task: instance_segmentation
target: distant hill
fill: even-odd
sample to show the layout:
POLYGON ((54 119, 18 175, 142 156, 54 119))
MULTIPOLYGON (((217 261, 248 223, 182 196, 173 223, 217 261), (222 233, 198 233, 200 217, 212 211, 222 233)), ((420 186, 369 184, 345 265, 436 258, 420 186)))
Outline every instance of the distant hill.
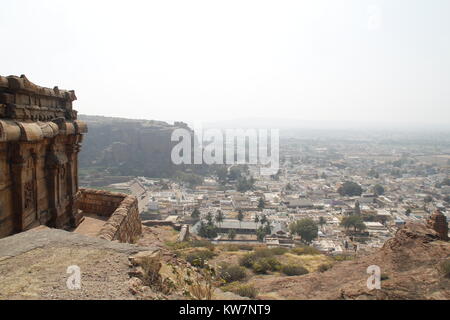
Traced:
POLYGON ((88 168, 106 168, 110 174, 129 176, 166 177, 172 176, 176 169, 171 160, 171 151, 176 142, 171 142, 171 133, 177 128, 189 128, 183 122, 177 122, 173 125, 161 121, 128 119, 98 116, 78 115, 79 119, 86 122, 88 126, 88 132, 85 136, 82 145, 82 150, 79 157, 79 165, 81 169, 88 168))

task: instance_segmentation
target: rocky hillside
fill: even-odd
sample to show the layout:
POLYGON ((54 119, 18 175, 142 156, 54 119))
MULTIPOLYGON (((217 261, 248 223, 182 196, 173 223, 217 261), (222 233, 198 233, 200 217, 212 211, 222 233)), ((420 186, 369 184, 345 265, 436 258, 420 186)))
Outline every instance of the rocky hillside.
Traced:
MULTIPOLYGON (((175 241, 178 233, 167 227, 144 228, 143 236, 136 245, 111 242, 74 233, 41 227, 0 240, 0 299, 182 299, 199 297, 213 299, 243 299, 232 293, 219 289, 220 282, 210 281, 207 270, 193 268, 178 254, 166 248, 167 240, 175 241), (81 267, 81 290, 68 290, 66 283, 68 278, 67 267, 74 265, 81 267)), ((257 289, 256 299, 316 300, 321 299, 344 300, 379 299, 401 300, 412 299, 450 299, 450 278, 442 272, 442 263, 450 259, 450 242, 440 241, 434 231, 420 224, 410 224, 402 229, 377 252, 351 261, 336 262, 330 270, 323 272, 316 271, 300 276, 267 275, 263 277, 252 277, 248 283, 257 289), (367 266, 376 265, 381 268, 381 290, 368 290, 367 285, 367 266)))
POLYGON ((242 298, 209 286, 203 275, 195 271, 183 260, 178 258, 172 253, 157 245, 162 244, 153 237, 145 240, 146 235, 155 234, 160 230, 153 231, 144 226, 143 246, 109 241, 61 230, 39 227, 32 230, 11 236, 0 240, 0 300, 89 300, 182 299, 199 297, 213 299, 240 299, 242 298), (76 290, 68 289, 67 282, 73 272, 67 269, 74 266, 80 267, 80 288, 76 290), (187 272, 194 282, 183 281, 187 272))
POLYGON ((260 280, 254 283, 260 293, 258 298, 283 299, 399 299, 450 299, 450 279, 443 274, 440 267, 444 261, 450 259, 450 242, 439 241, 437 233, 421 224, 409 224, 397 232, 394 238, 387 241, 381 250, 368 256, 363 256, 351 261, 346 261, 335 264, 331 270, 321 273, 317 272, 302 276, 292 277, 277 277, 260 280), (368 290, 367 285, 367 280, 369 276, 366 272, 368 266, 375 265, 381 267, 381 290, 368 290))
POLYGON ((176 142, 171 142, 171 133, 178 127, 188 128, 186 124, 180 122, 173 125, 160 121, 142 120, 136 120, 95 116, 79 115, 79 119, 87 123, 89 132, 85 137, 79 159, 80 169, 108 168, 109 173, 117 175, 130 176, 167 177, 172 175, 175 170, 171 160, 171 151, 176 142))

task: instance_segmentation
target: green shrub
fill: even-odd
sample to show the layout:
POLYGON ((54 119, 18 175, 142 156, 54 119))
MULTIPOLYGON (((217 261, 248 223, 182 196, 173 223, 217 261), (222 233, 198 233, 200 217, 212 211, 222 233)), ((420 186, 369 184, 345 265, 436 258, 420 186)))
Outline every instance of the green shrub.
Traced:
POLYGON ((259 258, 267 257, 271 257, 275 255, 274 254, 271 249, 267 248, 259 248, 254 251, 255 256, 259 258))
POLYGON ((191 243, 187 242, 165 242, 166 246, 174 250, 181 250, 186 249, 191 247, 191 243))
POLYGON ((278 260, 272 257, 268 258, 260 258, 253 263, 252 268, 255 273, 260 274, 266 274, 270 271, 278 271, 281 266, 281 265, 278 260))
POLYGON ((350 255, 342 254, 338 254, 340 255, 334 255, 333 258, 335 261, 344 261, 353 260, 354 258, 354 256, 350 255))
POLYGON ((273 254, 276 255, 282 255, 288 252, 289 250, 287 248, 279 247, 275 247, 270 249, 273 254))
POLYGON ((254 246, 253 245, 245 244, 239 244, 238 246, 239 250, 248 251, 252 251, 254 250, 254 246))
POLYGON ((207 240, 194 240, 190 242, 191 247, 195 248, 199 248, 204 247, 202 248, 207 248, 212 251, 215 247, 216 246, 209 241, 207 240))
POLYGON ((332 265, 330 264, 322 264, 318 267, 318 271, 320 272, 324 272, 332 268, 332 265))
POLYGON ((228 251, 239 251, 239 247, 237 245, 233 244, 229 244, 225 246, 225 250, 228 251))
POLYGON ((322 253, 318 250, 310 246, 300 246, 302 247, 298 247, 291 249, 291 252, 297 255, 317 255, 322 253))
POLYGON ((215 255, 212 251, 208 250, 198 250, 188 254, 186 257, 186 261, 187 261, 193 266, 198 267, 202 267, 204 266, 206 261, 214 257, 215 255))
POLYGON ((390 279, 389 278, 389 276, 387 274, 383 273, 382 275, 381 273, 380 280, 383 281, 390 279))
POLYGON ((287 265, 282 265, 280 270, 281 270, 282 273, 288 276, 295 276, 307 274, 309 273, 307 269, 302 266, 298 265, 291 264, 287 265))
POLYGON ((450 259, 448 259, 446 260, 440 264, 440 267, 441 271, 445 277, 450 278, 450 259))
POLYGON ((249 268, 252 268, 253 264, 257 259, 255 253, 248 253, 246 254, 240 258, 239 263, 241 266, 249 268))
POLYGON ((237 265, 225 266, 227 265, 222 265, 220 271, 220 276, 224 281, 228 283, 237 281, 241 281, 245 279, 247 277, 247 273, 245 268, 237 265))
POLYGON ((222 288, 225 291, 229 291, 234 293, 240 296, 245 297, 252 299, 256 298, 257 294, 257 290, 253 285, 247 284, 243 284, 233 283, 229 285, 222 288))

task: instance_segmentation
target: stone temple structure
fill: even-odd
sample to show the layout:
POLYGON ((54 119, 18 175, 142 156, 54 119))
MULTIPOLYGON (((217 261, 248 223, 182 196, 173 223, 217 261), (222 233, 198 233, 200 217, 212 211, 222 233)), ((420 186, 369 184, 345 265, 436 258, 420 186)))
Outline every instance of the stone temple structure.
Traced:
POLYGON ((430 217, 427 222, 427 226, 431 228, 437 232, 438 233, 441 240, 448 241, 449 239, 448 234, 449 230, 448 223, 446 217, 441 211, 437 209, 430 217))
POLYGON ((40 225, 70 230, 79 226, 87 213, 101 218, 102 223, 95 235, 106 239, 132 243, 141 232, 141 225, 137 207, 137 199, 131 196, 90 190, 79 190, 78 181, 78 155, 83 136, 87 131, 87 126, 77 119, 77 112, 72 109, 72 104, 76 99, 74 91, 61 90, 57 87, 50 89, 35 85, 23 76, 0 77, 0 238, 31 229, 40 225))

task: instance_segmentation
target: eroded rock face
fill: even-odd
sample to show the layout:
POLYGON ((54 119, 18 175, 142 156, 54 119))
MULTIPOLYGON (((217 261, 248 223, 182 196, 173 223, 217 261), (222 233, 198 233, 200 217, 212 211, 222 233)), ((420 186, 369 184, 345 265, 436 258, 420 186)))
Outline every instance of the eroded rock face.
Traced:
POLYGON ((307 275, 295 277, 275 277, 271 279, 260 279, 254 283, 260 291, 260 298, 269 297, 283 299, 410 299, 450 299, 450 280, 443 275, 438 266, 450 256, 450 243, 441 241, 437 232, 423 224, 415 223, 409 223, 398 231, 394 237, 386 242, 383 248, 372 254, 360 257, 351 261, 338 262, 328 271, 321 273, 312 273, 307 275), (382 274, 381 289, 368 289, 367 284, 368 277, 367 268, 373 265, 379 266, 382 274))
POLYGON ((449 229, 447 220, 446 216, 444 216, 440 210, 436 210, 427 221, 427 226, 432 229, 435 230, 441 240, 446 241, 450 240, 449 239, 448 234, 449 233, 449 229))
POLYGON ((92 166, 107 167, 117 175, 130 176, 167 177, 171 176, 176 170, 182 170, 184 167, 174 165, 171 159, 171 154, 173 147, 179 142, 171 142, 172 132, 178 128, 184 128, 190 130, 184 123, 176 123, 172 125, 161 121, 137 120, 103 117, 81 115, 80 118, 88 124, 90 132, 85 141, 83 151, 80 155, 80 166, 88 168, 92 166))
POLYGON ((411 223, 406 226, 398 230, 393 238, 388 240, 384 245, 382 250, 386 251, 390 251, 401 250, 412 247, 420 246, 440 239, 439 234, 434 230, 430 228, 423 224, 415 223, 411 223))

